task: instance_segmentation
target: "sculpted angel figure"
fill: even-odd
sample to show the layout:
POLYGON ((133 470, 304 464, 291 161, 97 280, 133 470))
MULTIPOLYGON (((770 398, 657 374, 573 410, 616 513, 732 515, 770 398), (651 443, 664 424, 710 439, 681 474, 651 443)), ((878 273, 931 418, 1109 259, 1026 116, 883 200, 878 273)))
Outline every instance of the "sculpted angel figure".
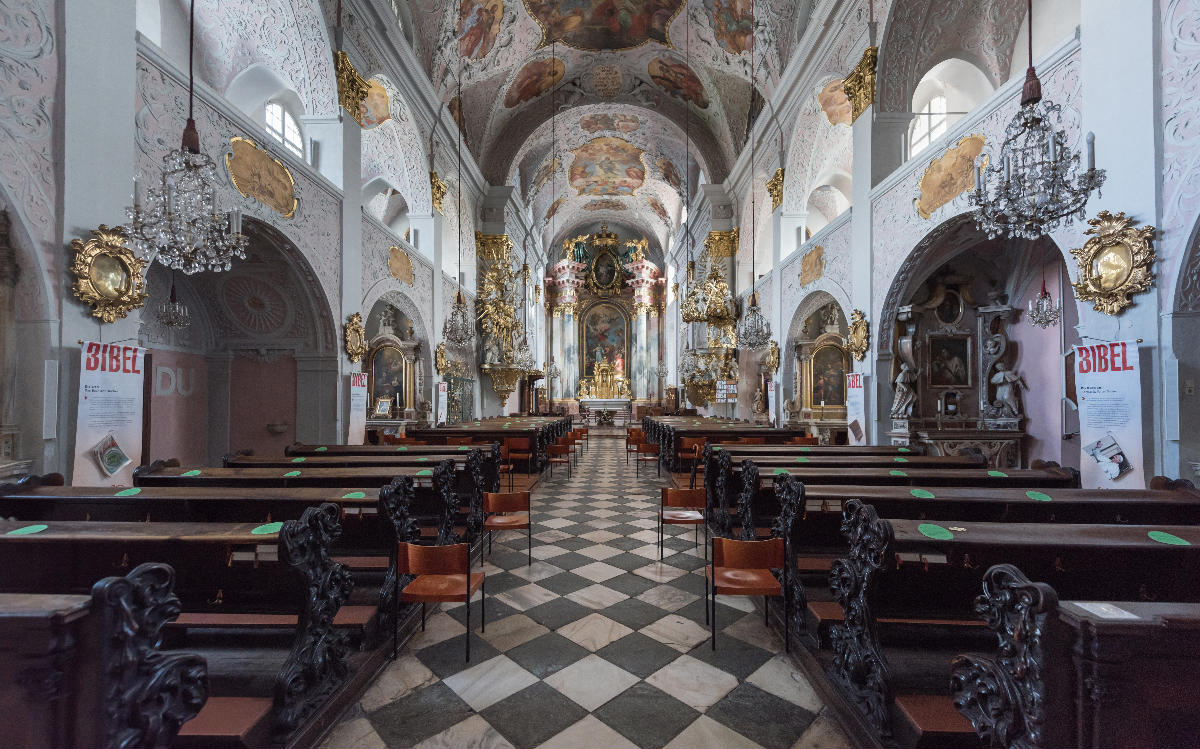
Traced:
POLYGON ((917 377, 917 372, 910 364, 904 362, 894 381, 894 389, 895 395, 893 405, 890 414, 892 418, 905 418, 910 415, 912 406, 916 399, 916 393, 914 387, 917 377))

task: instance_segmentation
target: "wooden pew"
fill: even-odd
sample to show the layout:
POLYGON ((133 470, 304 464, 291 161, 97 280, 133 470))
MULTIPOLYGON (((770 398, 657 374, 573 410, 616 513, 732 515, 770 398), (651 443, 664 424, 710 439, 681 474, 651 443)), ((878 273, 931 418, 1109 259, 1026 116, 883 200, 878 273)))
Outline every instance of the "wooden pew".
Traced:
POLYGON ((269 733, 282 742, 323 709, 341 709, 329 699, 349 678, 352 665, 361 671, 366 656, 348 657, 349 637, 342 625, 362 626, 374 612, 374 607, 342 607, 354 586, 347 570, 329 558, 328 549, 340 532, 338 506, 327 504, 306 509, 300 519, 257 527, 247 523, 137 523, 56 521, 38 524, 0 520, 0 568, 6 569, 0 588, 9 593, 52 592, 73 593, 84 589, 100 574, 156 560, 172 565, 178 574, 176 591, 184 612, 169 626, 181 630, 212 632, 258 630, 292 631, 291 645, 280 667, 252 674, 214 674, 210 658, 210 677, 218 694, 229 688, 227 682, 272 677, 270 683, 248 695, 212 698, 201 715, 181 728, 178 746, 257 745, 269 733))
POLYGON ((945 687, 953 652, 979 651, 979 627, 953 627, 956 621, 971 619, 970 594, 977 584, 979 570, 994 564, 1014 562, 1052 584, 1062 594, 1081 599, 1141 599, 1200 602, 1200 589, 1194 584, 1200 569, 1200 527, 1172 525, 1110 525, 1043 523, 1010 524, 952 520, 927 521, 880 518, 873 507, 853 499, 845 504, 843 528, 850 542, 847 556, 834 562, 830 574, 831 591, 843 611, 843 621, 830 627, 831 650, 818 653, 832 680, 865 721, 884 740, 906 746, 962 743, 963 723, 955 714, 945 687), (898 627, 893 635, 879 625, 886 618, 898 627))
POLYGON ((799 437, 805 437, 805 430, 780 428, 741 422, 689 417, 659 417, 647 416, 642 418, 642 426, 648 441, 659 445, 661 462, 668 471, 678 471, 681 465, 677 455, 677 448, 682 438, 705 438, 710 444, 739 437, 756 437, 773 444, 786 442, 799 437))
POLYGON ((478 420, 448 427, 408 430, 408 435, 430 444, 445 444, 447 438, 469 438, 494 442, 501 442, 508 437, 526 437, 530 439, 533 452, 531 473, 539 473, 546 465, 546 448, 571 430, 571 419, 567 417, 538 417, 515 416, 478 420))
MULTIPOLYGON (((448 448, 456 450, 455 446, 439 445, 321 445, 307 444, 296 442, 284 448, 284 455, 288 457, 379 456, 392 455, 440 455, 446 453, 448 448)), ((495 444, 498 448, 496 441, 469 446, 471 449, 478 448, 489 452, 495 444)))
POLYGON ((179 602, 172 592, 173 570, 165 564, 143 564, 121 577, 107 577, 94 584, 89 595, 0 593, 0 714, 9 719, 0 721, 0 745, 7 747, 150 747, 171 745, 183 723, 200 713, 208 697, 207 663, 194 653, 159 651, 161 627, 178 613, 179 602))
POLYGON ((956 708, 971 722, 979 736, 995 747, 1039 749, 1053 747, 1159 747, 1191 745, 1200 734, 1200 603, 1126 601, 1060 601, 1052 585, 1032 582, 1014 565, 1003 564, 991 567, 983 577, 983 594, 976 598, 975 610, 995 635, 999 647, 987 656, 959 655, 952 664, 951 694, 956 708))

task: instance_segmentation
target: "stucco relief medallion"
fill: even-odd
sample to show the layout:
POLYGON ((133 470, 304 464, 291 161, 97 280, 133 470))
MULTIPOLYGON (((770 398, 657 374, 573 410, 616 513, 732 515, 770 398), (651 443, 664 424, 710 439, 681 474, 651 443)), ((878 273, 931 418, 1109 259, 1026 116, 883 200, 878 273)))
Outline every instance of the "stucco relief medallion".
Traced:
MULTIPOLYGON (((937 209, 945 205, 963 193, 975 188, 976 172, 976 162, 986 143, 986 138, 980 134, 972 134, 962 138, 941 156, 931 161, 919 182, 920 195, 913 203, 920 218, 928 220, 937 209)), ((987 157, 983 156, 982 166, 987 167, 987 157)))
POLYGON ((823 275, 825 267, 824 254, 824 248, 819 244, 802 257, 801 262, 800 285, 804 287, 820 279, 823 275))
POLYGON ((230 139, 232 151, 225 155, 225 163, 233 185, 243 196, 254 198, 286 218, 294 217, 300 202, 296 195, 295 182, 289 169, 279 160, 272 157, 264 150, 248 139, 236 136, 230 139))

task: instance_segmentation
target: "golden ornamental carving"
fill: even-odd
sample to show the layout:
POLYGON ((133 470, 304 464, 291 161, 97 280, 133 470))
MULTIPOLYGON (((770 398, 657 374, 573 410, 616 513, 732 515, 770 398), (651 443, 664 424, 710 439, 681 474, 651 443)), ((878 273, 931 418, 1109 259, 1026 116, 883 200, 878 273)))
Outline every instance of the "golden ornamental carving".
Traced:
POLYGON ((484 234, 476 231, 476 241, 478 257, 486 263, 511 265, 511 256, 514 246, 508 235, 504 234, 484 234))
POLYGON ((853 123, 875 100, 876 90, 876 70, 878 55, 878 47, 871 46, 866 48, 857 66, 845 79, 843 83, 843 89, 852 106, 851 122, 853 123))
POLYGON ((413 264, 410 256, 403 250, 397 246, 389 247, 388 264, 389 272, 393 277, 406 283, 411 286, 415 285, 415 276, 413 264))
POLYGON ((335 54, 335 70, 337 82, 339 104, 362 126, 362 119, 363 104, 369 92, 369 84, 357 71, 344 51, 338 50, 335 54))
POLYGON ((443 214, 443 201, 448 189, 447 183, 441 179, 436 171, 429 172, 432 200, 432 204, 439 214, 443 214))
POLYGON ((771 339, 768 350, 761 360, 761 364, 765 372, 769 378, 773 377, 779 366, 780 362, 780 349, 775 341, 771 339))
POLYGON ((851 316, 847 347, 856 360, 862 361, 865 357, 870 345, 870 328, 863 312, 858 309, 853 309, 851 316))
POLYGON ((552 313, 553 317, 574 316, 577 312, 577 302, 564 302, 554 306, 552 313))
POLYGON ((294 178, 285 164, 272 156, 252 141, 243 137, 235 136, 230 139, 231 151, 225 155, 226 169, 235 188, 244 196, 257 200, 286 218, 293 218, 297 210, 299 201, 296 195, 294 178))
POLYGON ((1157 230, 1152 226, 1134 227, 1134 222, 1122 212, 1114 214, 1102 210, 1096 217, 1088 221, 1090 228, 1084 232, 1091 236, 1082 248, 1070 249, 1079 266, 1079 280, 1072 283, 1077 300, 1093 302, 1094 310, 1110 315, 1120 314, 1131 302, 1130 295, 1149 290, 1155 278, 1152 267, 1157 258, 1152 242, 1157 230))
POLYGON ((489 365, 498 367, 511 364, 515 355, 516 337, 518 330, 516 295, 516 280, 519 274, 513 270, 512 255, 513 244, 507 235, 490 235, 476 232, 477 255, 483 262, 483 272, 479 275, 476 305, 478 318, 483 334, 484 361, 489 365))
POLYGON ((147 297, 143 272, 147 263, 125 245, 127 236, 123 227, 102 225, 91 231, 92 237, 85 241, 77 238, 72 240, 71 245, 74 255, 70 269, 77 279, 72 286, 74 296, 93 307, 92 315, 109 324, 124 317, 131 311, 142 307, 147 297))
POLYGON ((443 342, 438 344, 435 350, 435 368, 438 373, 442 375, 446 375, 465 376, 466 367, 463 362, 450 359, 447 354, 445 343, 443 342))
POLYGON ((539 303, 541 295, 541 284, 535 285, 534 290, 534 304, 539 303))
POLYGON ((641 301, 633 303, 633 314, 635 317, 642 314, 649 314, 656 309, 655 304, 648 302, 639 302, 641 301))
MULTIPOLYGON (((963 137, 941 156, 931 161, 919 182, 919 197, 913 202, 917 212, 922 219, 930 219, 932 213, 964 192, 975 189, 976 160, 980 155, 987 140, 982 134, 972 134, 963 137)), ((987 157, 983 156, 982 168, 987 166, 987 157)))
POLYGON ((349 316, 344 326, 345 351, 351 363, 358 364, 367 353, 369 349, 366 338, 366 332, 361 314, 357 312, 349 316))
POLYGON ((729 231, 709 231, 704 243, 705 251, 711 259, 726 258, 732 258, 736 256, 738 250, 739 236, 739 229, 735 228, 729 231))
POLYGON ((481 369, 489 375, 492 381, 494 391, 501 403, 505 403, 514 390, 518 382, 523 378, 525 371, 517 367, 496 365, 484 365, 481 369))
POLYGON ((586 288, 598 297, 605 298, 617 295, 622 291, 625 285, 626 273, 615 250, 615 244, 601 246, 595 242, 593 246, 595 252, 588 269, 585 281, 586 288))
POLYGON ((678 298, 679 286, 679 281, 673 281, 671 287, 671 293, 673 298, 678 298))
POLYGON ((820 279, 823 275, 825 264, 823 254, 824 250, 822 245, 817 245, 802 256, 801 263, 800 283, 802 287, 806 286, 820 279))
POLYGON ((784 175, 785 171, 783 167, 779 167, 776 171, 772 178, 766 183, 766 188, 772 200, 772 212, 778 210, 783 203, 784 175))
POLYGON ((626 244, 627 250, 630 250, 630 263, 638 263, 644 261, 646 252, 648 248, 648 241, 644 238, 640 240, 629 240, 626 244))

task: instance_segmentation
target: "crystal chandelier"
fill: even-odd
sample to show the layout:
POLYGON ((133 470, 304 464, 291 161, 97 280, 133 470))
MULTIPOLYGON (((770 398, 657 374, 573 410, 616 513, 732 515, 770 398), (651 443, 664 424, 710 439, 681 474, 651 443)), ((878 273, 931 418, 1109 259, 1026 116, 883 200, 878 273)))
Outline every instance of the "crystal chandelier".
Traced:
MULTIPOLYGON (((752 263, 751 286, 747 310, 738 327, 738 337, 744 346, 755 349, 767 346, 771 340, 771 331, 770 324, 762 314, 758 302, 758 295, 753 289, 757 281, 756 266, 756 192, 754 186, 754 174, 756 166, 756 143, 753 122, 750 126, 751 152, 750 172, 751 214, 751 233, 750 250, 752 263)), ((756 77, 752 54, 751 67, 751 101, 755 91, 756 77)))
POLYGON ((536 371, 537 367, 537 362, 531 350, 526 336, 523 335, 514 354, 513 365, 518 368, 526 372, 536 371))
POLYGON ((217 183, 216 169, 212 160, 200 151, 200 141, 193 115, 194 85, 192 66, 194 35, 194 1, 190 16, 189 61, 189 111, 180 149, 170 151, 164 156, 160 188, 147 187, 145 206, 140 203, 137 178, 133 184, 133 205, 127 209, 129 237, 140 251, 170 268, 189 274, 207 270, 229 270, 233 259, 244 259, 247 240, 241 233, 240 211, 236 210, 228 216, 216 212, 215 192, 217 183))
POLYGON ((1042 268, 1042 280, 1040 292, 1036 298, 1029 301, 1027 316, 1030 323, 1043 329, 1058 324, 1061 317, 1062 309, 1061 301, 1056 305, 1047 289, 1045 277, 1045 262, 1043 259, 1042 268))
POLYGON ((546 369, 545 374, 547 380, 554 381, 561 377, 561 370, 552 357, 549 365, 546 369))
POLYGON ((1061 106, 1042 99, 1040 83, 1032 63, 1032 0, 1029 0, 1029 61, 1020 108, 1008 125, 999 163, 979 168, 975 192, 969 196, 970 204, 976 206, 975 217, 979 228, 992 238, 1002 235, 1019 238, 1035 239, 1057 228, 1065 221, 1084 217, 1084 209, 1092 191, 1098 191, 1105 179, 1105 171, 1095 169, 1094 134, 1087 133, 1087 170, 1079 175, 1080 154, 1067 146, 1066 130, 1056 128, 1061 122, 1061 106))
MULTIPOLYGON (((466 300, 460 287, 456 292, 455 299, 450 312, 443 325, 442 336, 445 341, 455 348, 466 349, 473 347, 475 333, 473 319, 467 308, 466 300)), ((457 281, 461 284, 462 231, 461 215, 462 211, 461 191, 462 177, 462 130, 458 127, 456 146, 457 161, 456 204, 457 262, 457 281)), ((461 83, 462 69, 460 60, 458 80, 458 95, 461 102, 461 83)))
POLYGON ((166 327, 183 330, 191 325, 190 313, 186 305, 178 300, 174 281, 172 279, 169 300, 159 306, 156 317, 159 323, 166 327))

